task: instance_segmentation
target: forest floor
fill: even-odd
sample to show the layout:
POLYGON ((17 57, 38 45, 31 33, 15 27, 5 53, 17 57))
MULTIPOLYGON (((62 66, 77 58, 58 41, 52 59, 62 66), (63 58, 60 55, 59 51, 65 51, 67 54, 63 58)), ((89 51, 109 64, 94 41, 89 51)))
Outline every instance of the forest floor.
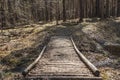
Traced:
POLYGON ((44 45, 48 42, 50 37, 53 36, 72 36, 79 49, 93 64, 99 68, 101 72, 101 76, 102 76, 104 80, 120 80, 120 51, 118 50, 109 51, 108 53, 103 53, 108 50, 105 49, 101 50, 99 50, 95 44, 98 44, 104 47, 103 44, 107 42, 110 42, 120 44, 120 19, 118 18, 119 19, 114 19, 99 21, 95 21, 87 20, 81 23, 73 23, 75 22, 68 23, 64 23, 56 26, 54 23, 42 24, 34 24, 18 27, 20 28, 9 29, 1 31, 0 38, 0 67, 1 73, 7 78, 4 80, 10 80, 13 75, 17 73, 18 74, 26 68, 30 63, 34 61, 34 60, 39 54, 43 46, 44 45))

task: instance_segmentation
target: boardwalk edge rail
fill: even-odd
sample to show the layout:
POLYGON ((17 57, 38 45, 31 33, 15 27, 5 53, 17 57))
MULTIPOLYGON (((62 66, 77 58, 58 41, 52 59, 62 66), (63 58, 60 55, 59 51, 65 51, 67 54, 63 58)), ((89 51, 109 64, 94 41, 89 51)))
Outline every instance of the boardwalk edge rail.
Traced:
MULTIPOLYGON (((66 76, 62 75, 64 76, 55 76, 51 75, 53 76, 49 75, 48 74, 49 78, 66 78, 64 79, 69 78, 69 79, 74 78, 79 78, 77 79, 81 78, 79 79, 92 80, 102 80, 101 76, 100 78, 99 75, 100 77, 100 72, 87 58, 80 52, 75 44, 75 42, 74 42, 72 37, 70 37, 72 44, 74 48, 80 59, 84 62, 87 67, 88 65, 88 68, 92 71, 95 76, 93 77, 87 77, 73 76, 68 76, 70 75, 66 76)), ((47 46, 44 46, 37 59, 25 69, 22 73, 22 75, 23 75, 25 79, 32 79, 37 78, 42 79, 46 77, 47 76, 42 75, 44 76, 38 75, 33 76, 26 78, 28 77, 26 77, 29 72, 38 62, 42 56, 45 51, 45 50, 47 46)))
POLYGON ((26 76, 31 69, 36 65, 42 56, 46 48, 46 46, 44 46, 37 59, 25 69, 22 73, 23 76, 26 76))
POLYGON ((72 37, 71 36, 71 40, 75 50, 78 54, 80 58, 89 68, 93 73, 95 76, 99 77, 100 75, 100 71, 87 59, 79 50, 75 44, 75 42, 74 42, 72 37))

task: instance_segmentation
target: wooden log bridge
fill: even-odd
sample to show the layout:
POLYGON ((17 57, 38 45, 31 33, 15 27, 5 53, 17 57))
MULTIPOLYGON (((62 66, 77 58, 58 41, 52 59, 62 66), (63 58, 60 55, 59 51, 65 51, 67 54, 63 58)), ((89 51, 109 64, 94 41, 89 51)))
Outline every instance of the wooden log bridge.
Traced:
POLYGON ((75 79, 82 80, 102 80, 101 76, 100 78, 100 73, 98 69, 80 52, 74 42, 72 38, 67 37, 63 36, 55 36, 50 39, 50 41, 47 46, 44 47, 40 54, 38 58, 24 70, 22 74, 24 75, 24 79, 27 80, 59 80, 77 80, 75 79))

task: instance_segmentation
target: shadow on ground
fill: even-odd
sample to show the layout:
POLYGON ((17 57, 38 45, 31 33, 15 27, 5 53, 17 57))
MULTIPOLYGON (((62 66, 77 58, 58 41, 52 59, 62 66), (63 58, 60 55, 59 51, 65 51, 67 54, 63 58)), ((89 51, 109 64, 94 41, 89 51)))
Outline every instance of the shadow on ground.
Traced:
POLYGON ((30 64, 36 59, 34 58, 37 58, 43 47, 45 45, 48 43, 51 36, 70 36, 72 35, 72 31, 70 30, 69 26, 73 26, 72 25, 66 24, 61 24, 63 25, 52 26, 48 26, 47 28, 40 32, 39 32, 35 34, 39 36, 38 37, 35 41, 35 43, 30 47, 24 48, 19 50, 15 50, 13 51, 8 55, 1 60, 3 66, 7 66, 8 68, 9 69, 4 69, 4 72, 16 72, 14 73, 19 72, 21 72, 30 64), (41 36, 40 36, 37 34, 42 34, 42 32, 46 32, 46 34, 44 34, 41 36))
MULTIPOLYGON (((97 53, 95 54, 100 53, 97 55, 101 54, 99 55, 103 54, 101 53, 97 51, 96 52, 96 47, 93 42, 93 39, 88 38, 82 31, 82 29, 84 26, 84 25, 76 23, 64 23, 60 25, 47 27, 46 29, 42 31, 37 33, 36 35, 39 34, 43 33, 41 32, 45 32, 47 33, 43 35, 38 37, 36 41, 35 39, 35 44, 32 45, 32 47, 25 48, 20 50, 12 51, 11 54, 2 59, 2 65, 5 65, 11 67, 10 69, 3 70, 6 72, 20 72, 24 70, 28 65, 34 61, 36 57, 38 57, 39 54, 44 45, 48 43, 50 39, 51 36, 72 36, 75 42, 79 49, 83 54, 88 53, 87 56, 88 55, 90 55, 89 53, 97 53)), ((120 24, 119 22, 111 21, 113 22, 109 22, 109 26, 110 25, 117 27, 115 29, 115 33, 116 31, 117 36, 120 36, 120 30, 119 26, 120 24)), ((90 58, 89 57, 89 56, 88 57, 89 59, 93 58, 95 58, 95 62, 96 60, 95 56, 94 55, 90 58)), ((115 66, 106 65, 106 64, 104 65, 108 66, 112 68, 115 68, 115 66)), ((107 26, 108 26, 108 23, 104 24, 107 26)), ((94 60, 90 60, 93 61, 94 64, 94 60)), ((102 55, 103 57, 105 56, 103 55, 102 55)), ((101 61, 101 56, 100 59, 101 61)), ((108 57, 109 59, 109 56, 108 57)), ((98 61, 99 63, 99 60, 98 61)))

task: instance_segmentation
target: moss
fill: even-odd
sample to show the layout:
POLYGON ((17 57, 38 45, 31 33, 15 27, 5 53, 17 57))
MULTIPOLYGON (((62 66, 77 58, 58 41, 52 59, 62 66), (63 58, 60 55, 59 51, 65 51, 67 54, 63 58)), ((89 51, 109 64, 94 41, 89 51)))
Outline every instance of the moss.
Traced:
POLYGON ((86 26, 90 24, 84 22, 83 24, 82 22, 82 26, 86 26))
POLYGON ((19 63, 21 62, 19 60, 15 58, 11 58, 9 61, 10 64, 14 66, 15 66, 19 63))
POLYGON ((109 57, 110 54, 106 53, 103 53, 104 58, 105 57, 109 57))
POLYGON ((109 80, 109 76, 106 74, 108 73, 102 72, 102 75, 101 75, 103 79, 104 80, 109 80))
POLYGON ((12 76, 12 72, 6 72, 2 74, 7 77, 8 76, 12 76))
POLYGON ((74 26, 78 24, 79 23, 73 22, 69 23, 64 23, 61 25, 66 26, 74 26))
POLYGON ((0 58, 4 58, 6 56, 10 54, 10 52, 8 51, 0 51, 0 58))
POLYGON ((120 58, 119 59, 118 57, 117 62, 120 63, 120 58))

